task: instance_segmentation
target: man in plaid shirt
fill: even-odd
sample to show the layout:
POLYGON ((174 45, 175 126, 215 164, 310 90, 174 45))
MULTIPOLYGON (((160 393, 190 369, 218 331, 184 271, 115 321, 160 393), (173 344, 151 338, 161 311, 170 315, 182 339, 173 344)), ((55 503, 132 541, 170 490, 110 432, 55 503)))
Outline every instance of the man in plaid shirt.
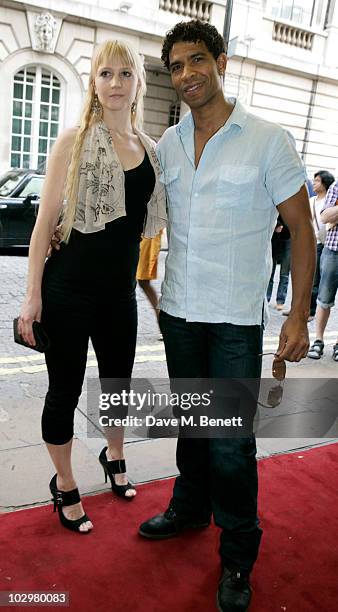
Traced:
MULTIPOLYGON (((321 222, 332 224, 332 227, 327 232, 325 244, 321 257, 320 270, 321 268, 321 277, 318 294, 316 316, 316 339, 309 351, 308 356, 314 359, 320 359, 323 353, 324 346, 323 337, 332 306, 334 306, 335 298, 338 287, 338 180, 329 187, 321 215, 321 222)), ((333 348, 333 360, 338 363, 338 339, 333 348)))

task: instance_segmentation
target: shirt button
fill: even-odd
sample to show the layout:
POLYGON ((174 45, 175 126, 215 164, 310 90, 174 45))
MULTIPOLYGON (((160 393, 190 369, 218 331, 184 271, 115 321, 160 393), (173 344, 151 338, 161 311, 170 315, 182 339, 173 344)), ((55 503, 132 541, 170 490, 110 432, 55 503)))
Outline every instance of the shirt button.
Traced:
POLYGON ((198 197, 199 195, 199 193, 197 192, 195 192, 194 197, 198 197))

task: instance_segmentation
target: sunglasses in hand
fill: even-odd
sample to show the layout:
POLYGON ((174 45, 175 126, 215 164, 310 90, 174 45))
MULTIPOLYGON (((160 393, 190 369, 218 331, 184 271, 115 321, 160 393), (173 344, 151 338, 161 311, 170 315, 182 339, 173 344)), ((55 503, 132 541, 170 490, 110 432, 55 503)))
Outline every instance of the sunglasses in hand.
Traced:
POLYGON ((285 361, 278 358, 275 353, 262 353, 258 355, 261 357, 270 355, 274 355, 275 357, 272 364, 272 376, 278 383, 277 385, 273 385, 270 389, 265 403, 257 401, 257 404, 262 407, 269 409, 277 407, 281 403, 283 396, 283 383, 285 379, 286 375, 286 365, 285 361))

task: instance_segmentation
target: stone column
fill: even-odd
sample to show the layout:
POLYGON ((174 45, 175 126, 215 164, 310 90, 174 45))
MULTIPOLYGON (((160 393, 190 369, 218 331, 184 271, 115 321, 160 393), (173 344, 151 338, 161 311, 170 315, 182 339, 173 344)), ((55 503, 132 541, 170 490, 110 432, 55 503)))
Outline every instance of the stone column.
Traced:
POLYGON ((333 67, 338 68, 338 0, 335 0, 334 5, 331 11, 331 15, 329 17, 329 22, 326 31, 328 35, 325 51, 324 60, 325 65, 333 67))

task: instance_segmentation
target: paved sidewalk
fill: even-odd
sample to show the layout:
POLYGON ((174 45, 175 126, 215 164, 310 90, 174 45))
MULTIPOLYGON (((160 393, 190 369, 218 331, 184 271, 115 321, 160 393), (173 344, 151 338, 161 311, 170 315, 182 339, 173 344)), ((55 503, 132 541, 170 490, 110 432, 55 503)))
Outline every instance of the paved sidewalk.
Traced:
MULTIPOLYGON (((13 343, 12 338, 12 320, 18 313, 24 292, 27 263, 27 257, 0 256, 0 297, 1 307, 0 320, 1 338, 0 361, 0 480, 2 484, 0 492, 0 511, 8 511, 49 501, 48 483, 53 473, 53 469, 40 436, 40 419, 47 382, 46 370, 43 357, 13 343)), ((126 442, 126 454, 129 476, 137 483, 176 475, 175 456, 176 439, 138 440, 133 439, 126 442)), ((86 391, 81 398, 76 415, 76 438, 74 442, 74 470, 81 493, 92 493, 109 489, 104 483, 103 472, 96 457, 104 444, 103 439, 97 438, 88 439, 86 435, 86 391)), ((134 376, 146 378, 167 378, 167 373, 163 343, 159 341, 159 334, 154 315, 142 293, 138 290, 139 312, 139 334, 134 376)), ((311 378, 337 378, 338 364, 331 359, 332 347, 338 335, 338 313, 334 310, 327 329, 325 356, 319 361, 305 359, 299 364, 287 364, 288 377, 311 378)), ((262 457, 331 442, 338 439, 337 423, 331 429, 330 438, 298 438, 258 439, 258 456, 262 457)), ((285 318, 271 308, 271 319, 265 334, 264 351, 271 352, 277 348, 279 329, 285 318)), ((86 376, 94 378, 97 374, 95 356, 90 350, 86 376)), ((264 357, 263 376, 271 376, 271 357, 264 357)), ((165 253, 161 252, 160 262, 160 276, 162 276, 165 253)), ((314 325, 313 321, 309 326, 313 338, 314 325)))

